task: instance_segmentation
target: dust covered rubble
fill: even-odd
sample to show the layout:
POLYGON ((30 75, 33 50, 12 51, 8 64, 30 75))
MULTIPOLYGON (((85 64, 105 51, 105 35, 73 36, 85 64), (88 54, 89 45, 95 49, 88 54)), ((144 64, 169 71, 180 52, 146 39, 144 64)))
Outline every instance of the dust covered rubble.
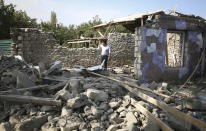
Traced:
POLYGON ((106 130, 110 131, 117 130, 137 130, 146 129, 149 120, 142 114, 135 110, 135 109, 130 103, 130 96, 126 90, 121 87, 118 83, 102 78, 82 75, 80 71, 76 70, 61 70, 61 62, 57 61, 46 67, 42 62, 37 66, 33 66, 32 64, 28 64, 24 61, 14 57, 5 57, 7 56, 1 58, 0 63, 0 77, 1 83, 0 94, 6 91, 7 94, 12 95, 31 96, 45 98, 51 98, 62 101, 62 106, 56 106, 46 105, 27 103, 29 104, 21 104, 13 102, 9 102, 0 100, 0 131, 8 131, 12 130, 23 131, 37 130, 48 131, 48 130, 55 131, 59 130, 63 131, 72 130, 106 130), (19 91, 19 89, 32 88, 40 85, 48 85, 50 86, 44 89, 39 88, 36 90, 23 90, 19 91), (56 87, 54 87, 60 83, 60 87, 56 88, 56 87), (48 88, 52 86, 52 89, 48 88))
POLYGON ((30 77, 30 78, 34 77, 38 77, 36 73, 33 69, 29 67, 31 65, 28 65, 22 61, 14 57, 9 57, 5 56, 1 58, 0 63, 0 89, 1 91, 4 90, 12 89, 17 87, 18 88, 29 87, 34 86, 36 81, 37 81, 37 78, 33 78, 34 81, 32 81, 28 78, 30 77), (25 81, 27 82, 24 82, 25 81))
MULTIPOLYGON (((146 116, 135 109, 130 102, 130 97, 133 96, 117 83, 100 77, 96 77, 85 74, 78 70, 66 70, 62 69, 61 62, 57 61, 47 66, 40 62, 38 66, 34 66, 14 57, 5 57, 0 60, 0 80, 1 85, 0 91, 10 91, 8 94, 27 96, 32 96, 44 98, 50 98, 62 101, 62 106, 55 106, 35 104, 20 104, 2 101, 0 99, 0 130, 4 131, 4 130, 8 131, 13 130, 26 131, 33 130, 52 131, 83 130, 92 130, 97 131, 101 130, 114 131, 118 130, 121 131, 127 130, 131 131, 142 130, 148 131, 153 130, 157 131, 161 129, 150 120, 146 116), (35 90, 33 91, 29 90, 18 92, 18 89, 30 88, 41 85, 48 85, 48 88, 35 90)), ((177 120, 171 115, 148 103, 147 103, 139 98, 136 98, 139 104, 146 108, 149 111, 156 117, 159 118, 174 129, 181 130, 185 128, 181 128, 180 124, 187 126, 182 120, 177 120)), ((153 82, 149 84, 142 84, 141 87, 148 88, 160 93, 171 95, 172 89, 167 83, 157 83, 153 82)), ((194 116, 192 112, 187 112, 187 109, 182 104, 181 100, 175 99, 161 99, 166 103, 174 107, 179 110, 194 116)), ((191 129, 191 125, 189 123, 186 128, 191 129)))
POLYGON ((4 111, 0 114, 5 114, 0 118, 4 118, 1 122, 1 128, 6 130, 7 128, 17 130, 26 131, 35 129, 44 131, 51 130, 63 130, 61 131, 70 130, 107 130, 111 131, 116 130, 138 130, 146 128, 148 124, 146 121, 148 121, 145 116, 135 110, 135 109, 130 103, 130 97, 122 87, 110 81, 100 78, 86 77, 88 78, 76 79, 71 79, 67 85, 62 89, 52 96, 53 98, 62 100, 65 103, 60 108, 52 106, 44 106, 31 104, 17 105, 12 104, 8 103, 1 103, 1 110, 4 111), (3 116, 7 114, 7 116, 3 116))

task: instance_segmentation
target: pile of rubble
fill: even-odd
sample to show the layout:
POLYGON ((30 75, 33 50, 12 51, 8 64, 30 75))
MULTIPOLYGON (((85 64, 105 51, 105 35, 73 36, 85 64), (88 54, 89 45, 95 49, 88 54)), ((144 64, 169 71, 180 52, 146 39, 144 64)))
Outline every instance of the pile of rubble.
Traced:
MULTIPOLYGON (((0 106, 1 110, 0 129, 3 130, 35 130, 60 130, 86 130, 90 129, 95 130, 114 130, 132 128, 130 129, 146 128, 147 122, 148 121, 145 116, 136 111, 134 107, 131 106, 130 101, 130 97, 127 91, 120 86, 119 84, 103 78, 91 77, 85 77, 79 73, 79 71, 70 71, 61 70, 61 62, 56 62, 49 66, 48 70, 43 70, 43 63, 38 66, 34 66, 27 64, 21 59, 13 57, 2 57, 0 62, 1 70, 0 76, 1 80, 1 101, 0 106), (57 101, 61 101, 60 105, 53 106, 49 104, 42 103, 36 99, 29 102, 24 100, 20 101, 18 96, 29 96, 37 98, 51 98, 57 101), (11 95, 16 96, 11 102, 4 102, 2 95, 7 97, 11 95), (141 116, 144 121, 143 122, 135 118, 141 116)), ((23 97, 26 99, 29 97, 23 97)))
MULTIPOLYGON (((22 131, 32 131, 36 130, 49 131, 59 131, 81 130, 88 131, 86 130, 98 131, 102 130, 113 131, 119 130, 120 131, 134 131, 138 130, 151 131, 157 131, 161 130, 160 127, 135 107, 135 103, 142 106, 163 122, 175 129, 192 129, 190 124, 186 124, 180 120, 175 120, 175 117, 137 97, 134 96, 125 89, 120 83, 100 77, 94 76, 80 70, 63 70, 60 61, 57 61, 46 67, 42 62, 38 66, 34 66, 23 61, 22 57, 7 57, 3 56, 0 61, 0 124, 0 131, 7 131, 13 130, 22 131), (184 128, 183 128, 177 124, 184 124, 184 128)), ((154 82, 150 84, 142 84, 140 88, 149 88, 166 95, 171 95, 172 89, 165 83, 158 84, 154 82)), ((179 100, 165 98, 161 100, 177 109, 184 111, 184 106, 179 100)), ((135 80, 130 80, 130 83, 137 84, 135 80)), ((123 78, 119 77, 117 78, 121 79, 123 78)), ((128 80, 130 78, 124 78, 128 80)))
POLYGON ((14 57, 10 57, 2 56, 0 60, 0 77, 1 81, 0 82, 0 88, 1 92, 3 90, 13 89, 17 87, 17 88, 24 87, 28 87, 36 85, 33 83, 36 82, 36 81, 34 77, 40 77, 36 75, 33 68, 31 68, 22 60, 20 56, 14 57), (33 78, 34 82, 30 81, 29 81, 26 79, 22 80, 22 78, 29 78, 27 77, 22 77, 25 75, 23 74, 28 74, 28 75, 32 80, 33 78), (24 84, 21 82, 25 82, 26 83, 24 84), (24 81, 28 81, 28 83, 27 83, 24 81))

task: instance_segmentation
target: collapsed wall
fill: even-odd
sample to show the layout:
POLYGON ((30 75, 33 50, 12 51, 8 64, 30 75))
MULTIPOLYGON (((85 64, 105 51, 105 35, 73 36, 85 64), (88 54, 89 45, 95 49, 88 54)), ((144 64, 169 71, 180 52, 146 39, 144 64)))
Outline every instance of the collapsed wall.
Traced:
MULTIPOLYGON (((46 33, 41 31, 37 29, 25 28, 13 28, 12 30, 11 28, 12 49, 12 54, 15 55, 19 55, 23 56, 25 60, 29 63, 38 64, 39 62, 43 62, 47 64, 58 60, 62 61, 64 67, 72 67, 75 65, 81 65, 87 67, 96 65, 100 64, 100 49, 91 47, 89 48, 70 48, 64 47, 59 44, 58 43, 53 36, 52 33, 46 33)), ((110 46, 112 51, 111 56, 112 60, 109 62, 109 66, 121 66, 126 64, 129 65, 133 65, 134 58, 133 53, 134 55, 134 35, 126 33, 113 33, 108 35, 108 43, 110 46)))

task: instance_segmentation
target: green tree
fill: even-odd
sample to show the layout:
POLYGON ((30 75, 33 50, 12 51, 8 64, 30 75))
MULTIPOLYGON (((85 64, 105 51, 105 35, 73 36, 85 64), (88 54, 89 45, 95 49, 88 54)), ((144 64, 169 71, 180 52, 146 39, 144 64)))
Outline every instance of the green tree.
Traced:
POLYGON ((45 32, 52 32, 52 27, 50 22, 45 22, 41 21, 40 25, 39 23, 39 28, 43 30, 45 32))
POLYGON ((37 27, 37 23, 35 18, 30 18, 25 11, 19 10, 20 11, 15 11, 13 17, 14 20, 11 26, 11 27, 28 28, 35 28, 37 27))
POLYGON ((15 9, 15 5, 11 4, 5 5, 4 0, 0 0, 0 39, 9 39, 10 37, 10 28, 32 28, 37 27, 36 19, 33 19, 29 17, 26 13, 26 12, 19 10, 21 11, 16 11, 15 9))
POLYGON ((69 25, 69 27, 67 27, 62 24, 57 24, 57 28, 55 33, 55 37, 59 42, 61 44, 67 43, 67 40, 75 39, 76 34, 74 25, 69 25))
POLYGON ((13 21, 13 16, 15 11, 14 9, 14 5, 10 4, 9 5, 5 5, 3 0, 0 0, 0 39, 8 39, 10 34, 10 27, 13 21))
POLYGON ((88 22, 83 23, 78 26, 77 27, 76 31, 77 33, 77 37, 80 38, 80 36, 89 37, 93 37, 97 36, 97 32, 93 29, 91 28, 94 26, 102 23, 102 21, 97 14, 96 16, 92 18, 93 19, 88 21, 88 22))
POLYGON ((53 31, 55 31, 57 27, 57 17, 55 12, 53 11, 51 11, 51 14, 50 23, 52 27, 53 31))
POLYGON ((116 25, 115 27, 115 31, 121 33, 131 33, 131 31, 126 28, 122 25, 116 25))

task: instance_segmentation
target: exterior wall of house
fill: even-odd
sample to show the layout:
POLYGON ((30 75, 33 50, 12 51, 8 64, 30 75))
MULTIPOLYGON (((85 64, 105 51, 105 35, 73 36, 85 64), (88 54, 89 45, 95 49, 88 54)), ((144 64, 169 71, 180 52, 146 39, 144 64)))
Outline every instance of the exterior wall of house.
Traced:
MULTIPOLYGON (((186 77, 196 68, 197 64, 202 52, 204 44, 203 41, 203 31, 195 25, 199 25, 189 21, 189 23, 183 19, 174 19, 174 18, 168 22, 164 19, 166 23, 162 23, 163 20, 157 20, 161 23, 156 23, 153 25, 136 28, 135 35, 135 53, 134 51, 135 60, 134 64, 135 70, 135 77, 143 82, 155 81, 168 80, 178 80, 182 79, 186 77), (170 68, 166 66, 165 62, 167 50, 166 46, 167 42, 167 31, 171 30, 176 31, 184 31, 185 35, 184 42, 184 52, 183 61, 184 63, 182 67, 174 67, 170 68)), ((197 21, 192 21, 195 22, 197 21)))
MULTIPOLYGON (((52 33, 46 33, 41 31, 37 29, 28 29, 30 28, 25 29, 21 29, 17 28, 19 29, 12 29, 11 31, 12 47, 12 54, 15 55, 19 55, 23 56, 26 62, 35 64, 36 66, 39 62, 43 62, 47 64, 51 63, 58 60, 62 61, 64 67, 72 67, 75 65, 81 65, 87 67, 98 65, 100 64, 100 52, 101 50, 97 48, 70 48, 64 47, 58 44, 58 43, 53 36, 52 33)), ((133 65, 134 58, 133 53, 134 55, 134 36, 133 34, 123 33, 113 33, 108 35, 108 43, 110 46, 112 51, 111 56, 111 60, 109 63, 109 67, 114 66, 129 65, 133 65)))

